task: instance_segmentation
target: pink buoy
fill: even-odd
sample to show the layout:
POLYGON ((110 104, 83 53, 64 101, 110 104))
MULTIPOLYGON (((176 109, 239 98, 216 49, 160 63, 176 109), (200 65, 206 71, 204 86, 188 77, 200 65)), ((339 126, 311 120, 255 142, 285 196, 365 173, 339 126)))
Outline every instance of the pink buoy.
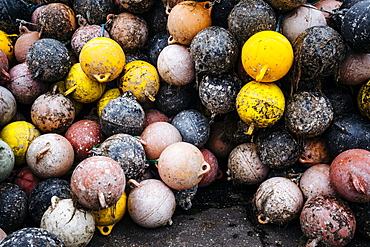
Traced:
POLYGON ((175 126, 169 123, 165 122, 157 122, 151 124, 143 130, 140 139, 143 145, 148 159, 158 159, 163 150, 170 145, 176 142, 182 142, 182 137, 180 133, 175 126))
POLYGON ((47 133, 40 136, 33 140, 29 146, 26 152, 26 159, 27 163, 31 170, 37 177, 42 178, 60 177, 66 174, 71 168, 73 164, 74 160, 74 153, 73 148, 69 141, 63 136, 58 134, 52 133, 47 133))
POLYGON ((351 49, 347 49, 346 55, 344 59, 339 64, 339 73, 338 82, 343 85, 353 86, 362 84, 366 82, 370 79, 370 53, 354 53, 351 49))
POLYGON ((158 160, 158 171, 161 178, 165 184, 172 188, 176 190, 184 190, 192 188, 200 182, 204 174, 210 170, 210 166, 204 159, 204 157, 200 150, 194 145, 186 142, 177 142, 170 145, 163 150, 158 160))
POLYGON ((345 199, 353 202, 362 203, 370 201, 370 151, 362 149, 350 149, 341 153, 335 157, 331 164, 330 169, 330 180, 336 192, 345 199))
POLYGON ((223 174, 221 170, 220 171, 217 157, 209 150, 204 148, 199 150, 202 152, 202 153, 206 162, 210 165, 210 170, 206 173, 203 176, 202 180, 198 183, 199 187, 204 187, 208 186, 213 183, 216 179, 220 179, 221 178, 223 174))
POLYGON ((117 162, 111 158, 103 156, 92 156, 81 161, 74 170, 71 177, 71 190, 81 205, 88 209, 95 210, 100 210, 114 205, 120 198, 125 191, 126 181, 125 175, 123 170, 117 162))
POLYGON ((16 41, 14 47, 14 53, 16 60, 20 63, 22 63, 26 61, 26 57, 29 47, 35 42, 40 39, 40 33, 36 31, 30 31, 26 26, 22 26, 20 29, 20 35, 16 41))
POLYGON ((183 45, 177 44, 173 44, 165 47, 160 53, 158 57, 157 64, 157 68, 160 75, 163 80, 172 85, 181 86, 188 84, 195 79, 195 68, 194 61, 190 54, 189 48, 183 45))

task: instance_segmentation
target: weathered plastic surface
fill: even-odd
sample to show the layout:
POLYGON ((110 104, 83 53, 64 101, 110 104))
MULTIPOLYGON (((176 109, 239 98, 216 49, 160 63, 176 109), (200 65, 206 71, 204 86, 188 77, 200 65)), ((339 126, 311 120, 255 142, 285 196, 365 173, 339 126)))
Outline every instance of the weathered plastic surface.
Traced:
POLYGON ((279 225, 283 225, 288 223, 294 219, 298 218, 304 203, 304 199, 301 191, 297 185, 289 179, 284 177, 273 177, 266 180, 260 184, 253 198, 253 203, 255 210, 259 223, 264 224, 270 223, 279 225))
POLYGON ((26 61, 26 57, 29 47, 35 42, 40 39, 40 33, 36 31, 31 31, 25 26, 21 26, 19 30, 20 34, 14 45, 14 53, 15 57, 18 62, 18 63, 22 63, 26 61))
POLYGON ((74 150, 71 144, 68 139, 63 136, 59 134, 51 133, 47 133, 38 137, 32 141, 27 150, 26 155, 26 160, 28 165, 34 174, 40 178, 44 179, 54 177, 61 177, 71 170, 72 166, 74 163, 74 150))
POLYGON ((306 202, 300 215, 300 221, 301 229, 306 236, 308 237, 307 246, 316 246, 320 244, 335 246, 344 246, 350 242, 354 236, 356 227, 356 222, 355 217, 351 209, 340 199, 329 196, 317 196, 306 202))
POLYGON ((184 141, 182 142, 177 142, 170 145, 163 150, 158 160, 158 172, 160 177, 165 184, 174 189, 179 190, 184 190, 192 188, 200 182, 204 174, 210 170, 209 164, 205 161, 203 156, 199 149, 194 145, 184 141))
POLYGON ((224 73, 231 72, 238 58, 240 50, 236 39, 231 32, 226 29, 222 27, 215 26, 211 26, 203 29, 196 34, 192 41, 190 45, 190 53, 194 61, 195 65, 195 70, 197 73, 220 74, 224 73))
POLYGON ((61 199, 68 199, 72 198, 70 187, 68 181, 60 178, 50 178, 40 182, 36 186, 32 191, 29 197, 28 212, 31 218, 38 224, 39 224, 44 213, 48 208, 51 204, 51 197, 56 196, 61 199))
POLYGON ((318 91, 303 91, 295 94, 288 99, 285 112, 284 121, 288 129, 293 133, 299 136, 306 137, 312 137, 320 135, 328 128, 333 120, 334 116, 333 108, 329 100, 325 95, 318 91))
POLYGON ((90 25, 97 25, 104 24, 106 21, 106 16, 109 14, 113 13, 115 9, 114 1, 112 0, 76 0, 74 1, 73 2, 73 11, 74 9, 76 15, 82 15, 87 21, 90 25))
POLYGON ((173 224, 171 218, 174 213, 176 207, 176 203, 174 195, 170 188, 165 185, 162 181, 155 179, 148 179, 141 182, 140 184, 135 181, 134 187, 131 191, 128 197, 128 212, 133 220, 138 224, 143 227, 150 228, 155 228, 169 224, 173 224))
POLYGON ((55 82, 62 79, 68 72, 71 66, 71 57, 68 50, 65 45, 61 42, 55 39, 49 38, 42 38, 31 45, 27 53, 26 58, 26 62, 34 78, 49 82, 55 82))
POLYGON ((0 243, 0 247, 16 247, 21 246, 28 247, 39 246, 62 247, 67 247, 63 242, 58 236, 51 232, 45 229, 34 227, 25 227, 10 234, 2 241, 0 243))
POLYGON ((235 147, 228 156, 227 169, 228 180, 230 180, 233 184, 235 186, 253 185, 261 183, 265 179, 267 175, 269 170, 269 165, 263 164, 257 154, 257 149, 256 144, 252 143, 243 143, 235 147))
POLYGON ((296 162, 297 162, 303 150, 303 148, 296 137, 285 129, 279 126, 273 126, 270 128, 263 129, 257 133, 256 138, 256 145, 257 153, 263 164, 267 165, 271 168, 276 169, 283 169, 287 168, 291 166, 296 162))
POLYGON ((11 173, 14 167, 15 163, 15 159, 14 154, 11 148, 7 143, 2 140, 0 140, 0 182, 6 180, 11 173))
POLYGON ((67 246, 76 247, 83 247, 87 245, 93 237, 95 230, 95 220, 91 212, 87 210, 81 208, 77 208, 73 200, 71 199, 60 199, 54 195, 51 199, 51 204, 48 208, 43 215, 41 220, 40 227, 49 231, 57 235, 67 246))
POLYGON ((4 230, 4 231, 8 233, 17 229, 24 221, 27 216, 27 205, 28 205, 26 193, 20 189, 17 185, 10 183, 0 183, 0 208, 1 212, 0 217, 0 228, 4 230))
POLYGON ((128 134, 123 133, 119 133, 109 137, 102 142, 99 146, 92 149, 91 153, 98 156, 100 155, 108 157, 118 162, 124 172, 126 176, 127 180, 132 179, 139 179, 143 175, 144 169, 148 166, 146 163, 146 154, 143 146, 138 139, 128 134))
POLYGON ((129 12, 137 14, 141 14, 148 11, 153 5, 155 1, 156 0, 141 0, 137 1, 133 0, 118 0, 119 4, 126 10, 129 12))
POLYGON ((210 127, 209 120, 201 113, 197 110, 193 109, 188 109, 182 111, 175 115, 171 122, 171 124, 175 126, 179 131, 181 135, 184 142, 190 143, 198 147, 202 147, 208 140, 210 131, 210 127))
POLYGON ((71 191, 80 204, 87 209, 98 210, 107 208, 115 204, 120 198, 125 190, 126 182, 125 173, 119 164, 111 158, 103 156, 93 156, 85 159, 77 165, 72 174, 70 182, 71 191))
POLYGON ((145 113, 143 108, 136 99, 134 95, 130 92, 126 92, 121 96, 110 101, 107 104, 103 109, 100 118, 100 124, 103 131, 108 137, 115 134, 121 133, 125 133, 131 135, 138 135, 142 132, 143 128, 145 113))
POLYGON ((336 192, 344 198, 349 201, 360 203, 366 203, 370 202, 370 168, 369 164, 370 160, 370 151, 362 149, 351 149, 343 152, 336 156, 332 162, 330 168, 330 180, 336 192))
POLYGON ((21 0, 1 0, 0 3, 1 14, 0 15, 0 29, 8 33, 18 33, 18 31, 19 23, 15 20, 19 19, 27 21, 29 21, 31 17, 31 9, 27 3, 21 0))

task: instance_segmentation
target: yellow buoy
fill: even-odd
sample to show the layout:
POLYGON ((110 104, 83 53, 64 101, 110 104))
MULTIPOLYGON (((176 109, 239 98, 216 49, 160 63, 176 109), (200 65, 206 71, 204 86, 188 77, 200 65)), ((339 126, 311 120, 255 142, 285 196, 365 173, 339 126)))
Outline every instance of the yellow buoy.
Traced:
POLYGON ((90 79, 84 72, 81 67, 81 63, 75 63, 71 68, 68 73, 65 79, 65 85, 66 91, 64 94, 65 96, 69 95, 75 100, 81 103, 91 103, 97 101, 102 95, 105 92, 106 84, 105 82, 102 83, 95 80, 90 79))
POLYGON ((120 199, 114 205, 102 210, 98 211, 92 211, 92 213, 95 219, 96 225, 96 226, 103 236, 104 235, 109 235, 111 232, 115 224, 119 222, 123 217, 126 211, 127 200, 127 196, 126 193, 123 193, 120 199))
POLYGON ((140 103, 146 102, 148 100, 154 101, 160 85, 160 78, 157 69, 151 64, 147 62, 139 60, 135 60, 126 64, 123 71, 123 75, 120 79, 119 84, 120 89, 124 92, 131 91, 136 98, 140 103))
POLYGON ((268 82, 273 82, 278 80, 285 76, 292 66, 294 55, 292 46, 288 39, 283 35, 277 32, 268 30, 259 32, 251 36, 244 44, 242 48, 241 57, 243 67, 249 76, 251 76, 255 81, 268 82))
POLYGON ((126 58, 123 50, 119 44, 112 39, 105 37, 98 37, 92 39, 85 44, 82 49, 79 56, 79 60, 81 64, 81 68, 90 79, 95 80, 99 82, 107 82, 111 81, 115 79, 119 76, 123 69, 126 63, 126 58))
POLYGON ((360 89, 357 96, 357 104, 360 111, 362 115, 370 119, 370 79, 369 81, 363 84, 360 89))
POLYGON ((6 33, 5 32, 0 30, 0 50, 2 50, 6 56, 9 61, 10 61, 13 59, 14 55, 14 46, 12 41, 10 37, 18 36, 15 34, 10 35, 6 33))
POLYGON ((252 134, 255 128, 262 128, 271 126, 277 122, 283 115, 285 106, 285 99, 283 93, 279 87, 274 83, 266 83, 251 81, 242 87, 237 96, 236 101, 236 108, 239 115, 242 121, 246 122, 250 126, 247 132, 248 136, 252 134))
POLYGON ((38 129, 32 124, 26 121, 16 121, 8 124, 1 130, 0 134, 0 138, 10 146, 14 154, 15 158, 15 165, 22 165, 26 164, 26 158, 25 158, 28 147, 32 141, 36 138, 41 135, 38 129))

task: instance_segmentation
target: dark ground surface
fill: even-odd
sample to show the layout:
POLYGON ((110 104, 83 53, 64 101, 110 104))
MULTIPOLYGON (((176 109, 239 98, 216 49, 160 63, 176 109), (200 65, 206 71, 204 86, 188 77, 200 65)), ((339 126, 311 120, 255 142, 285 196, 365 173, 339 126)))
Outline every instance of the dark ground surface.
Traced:
MULTIPOLYGON (((97 231, 91 241, 87 246, 92 247, 149 246, 259 246, 263 247, 270 246, 304 246, 307 240, 301 231, 298 220, 293 221, 289 225, 284 227, 270 224, 262 225, 257 222, 252 209, 251 198, 257 187, 252 186, 245 188, 237 188, 230 182, 223 179, 219 179, 209 186, 203 188, 199 188, 195 196, 192 200, 192 206, 189 210, 185 210, 178 206, 172 218, 173 222, 172 226, 166 226, 153 229, 144 228, 136 224, 126 213, 122 220, 115 225, 110 235, 104 236, 97 231)), ((347 246, 351 247, 370 246, 370 241, 358 234, 354 238, 347 246)))

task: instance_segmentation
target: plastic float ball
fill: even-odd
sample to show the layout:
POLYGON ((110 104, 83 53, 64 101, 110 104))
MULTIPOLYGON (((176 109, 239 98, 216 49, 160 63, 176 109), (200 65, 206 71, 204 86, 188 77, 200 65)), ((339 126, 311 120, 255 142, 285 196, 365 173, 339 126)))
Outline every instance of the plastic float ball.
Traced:
POLYGON ((71 57, 68 50, 64 44, 59 41, 55 39, 49 38, 42 38, 31 45, 26 56, 26 62, 34 78, 44 81, 51 82, 55 82, 62 79, 68 72, 71 66, 71 57))
POLYGON ((101 113, 106 104, 111 100, 119 97, 120 95, 121 97, 121 93, 119 89, 120 88, 114 88, 107 90, 101 97, 97 102, 97 113, 100 118, 101 114, 101 113))
POLYGON ((340 61, 344 59, 346 52, 346 47, 342 37, 337 31, 330 27, 326 26, 314 26, 306 29, 297 36, 293 43, 294 57, 294 62, 291 71, 292 83, 298 84, 297 89, 303 88, 305 87, 309 89, 315 88, 315 86, 310 85, 313 80, 321 79, 323 77, 335 75, 337 71, 340 61))
POLYGON ((330 166, 330 181, 333 186, 335 191, 342 197, 347 200, 358 203, 365 203, 370 201, 370 165, 369 167, 370 158, 369 157, 370 151, 362 149, 350 149, 341 153, 335 157, 330 166))
POLYGON ((27 215, 27 197, 25 192, 20 189, 17 185, 10 183, 0 183, 0 208, 1 212, 0 217, 0 228, 6 232, 10 232, 16 230, 24 221, 27 215))
POLYGON ((61 177, 67 173, 72 167, 74 160, 74 150, 70 142, 63 136, 58 134, 52 133, 49 133, 41 135, 32 141, 27 150, 26 155, 26 160, 28 165, 34 174, 38 177, 43 179, 47 178, 56 177, 61 177))
POLYGON ((56 87, 54 87, 53 91, 40 95, 33 103, 31 107, 31 117, 32 123, 36 126, 43 132, 54 132, 59 134, 64 133, 73 122, 75 117, 75 110, 72 101, 68 98, 62 94, 56 92, 56 87))
POLYGON ((185 142, 177 142, 170 145, 163 150, 158 160, 158 171, 161 178, 165 184, 172 188, 176 190, 184 190, 192 188, 200 182, 204 174, 210 170, 210 165, 204 160, 204 156, 198 148, 192 144, 185 142))
POLYGON ((363 84, 362 85, 358 93, 357 98, 357 105, 362 115, 370 119, 370 79, 369 81, 363 84))
POLYGON ((102 235, 109 235, 111 232, 116 223, 117 223, 122 220, 122 219, 126 212, 127 198, 127 196, 125 192, 124 192, 119 200, 112 206, 108 207, 108 208, 97 211, 91 211, 94 217, 96 224, 96 226, 102 235))
POLYGON ((0 8, 2 11, 2 13, 0 17, 0 30, 2 30, 8 33, 18 33, 19 27, 19 22, 17 22, 17 19, 28 21, 30 21, 32 10, 31 5, 26 2, 22 0, 1 0, 0 3, 0 8))
POLYGON ((12 61, 12 60, 14 56, 14 45, 12 39, 11 40, 12 35, 8 35, 8 34, 1 30, 0 31, 0 49, 6 56, 8 60, 8 61, 12 61))
POLYGON ((232 71, 237 60, 239 55, 239 47, 237 41, 234 37, 231 32, 230 32, 224 28, 215 26, 211 26, 203 29, 198 32, 195 36, 191 42, 190 47, 190 54, 194 61, 195 65, 195 70, 198 74, 202 72, 212 74, 219 74, 228 72, 232 71))
POLYGON ((314 26, 325 26, 328 24, 322 11, 305 6, 301 6, 296 8, 284 14, 283 19, 281 24, 282 34, 292 43, 296 37, 303 31, 308 28, 314 26))
POLYGON ((28 198, 31 192, 36 186, 40 181, 40 179, 33 174, 31 170, 28 166, 26 166, 22 168, 16 173, 14 180, 14 183, 19 186, 22 190, 26 192, 27 196, 28 198))
POLYGON ((329 151, 326 141, 323 135, 322 135, 310 138, 306 138, 303 142, 303 147, 304 149, 299 158, 299 162, 307 167, 309 167, 316 164, 330 164, 333 158, 329 151))
POLYGON ((133 61, 126 64, 123 69, 122 76, 119 81, 118 86, 122 92, 131 91, 138 101, 141 103, 147 102, 148 100, 153 101, 155 100, 155 96, 159 90, 160 82, 160 78, 157 70, 154 66, 147 62, 138 60, 137 61, 133 61))
POLYGON ((93 80, 96 80, 101 83, 111 81, 115 79, 120 75, 126 62, 125 54, 120 46, 117 42, 112 39, 104 37, 99 37, 89 40, 83 47, 80 53, 79 58, 80 63, 82 69, 89 78, 93 80))
POLYGON ((32 44, 40 39, 40 33, 36 31, 31 31, 25 26, 21 26, 20 29, 20 35, 17 39, 14 45, 14 53, 15 57, 18 62, 18 63, 22 63, 26 61, 26 56, 29 48, 32 44))
POLYGON ((151 63, 155 65, 157 65, 157 62, 159 55, 164 48, 169 45, 168 42, 169 35, 167 31, 163 31, 155 34, 149 41, 147 49, 148 49, 148 55, 151 63))
POLYGON ((328 148, 331 154, 335 157, 341 153, 347 150, 352 149, 361 149, 370 150, 370 124, 368 119, 358 114, 352 113, 347 113, 334 119, 332 123, 328 128, 325 133, 325 140, 328 148))
POLYGON ((72 192, 80 204, 87 209, 95 210, 99 210, 107 208, 115 204, 120 198, 125 190, 126 182, 125 173, 119 164, 111 158, 103 156, 93 156, 85 159, 77 165, 72 174, 70 185, 72 192))
POLYGON ((285 1, 277 0, 266 0, 267 3, 271 5, 274 9, 279 11, 280 12, 284 12, 289 11, 295 9, 305 3, 307 2, 303 0, 283 0, 285 1))
POLYGON ((80 120, 73 123, 67 130, 64 136, 71 144, 74 150, 75 160, 80 161, 88 157, 92 148, 97 145, 101 143, 104 139, 103 133, 101 127, 97 122, 90 120, 80 120))
POLYGON ((258 32, 268 30, 276 30, 276 26, 277 20, 275 12, 271 6, 266 2, 262 0, 244 0, 237 3, 231 11, 228 18, 228 29, 234 36, 238 40, 240 47, 253 35, 258 32))
POLYGON ((109 137, 109 136, 120 133, 126 133, 130 135, 140 135, 143 129, 144 120, 145 114, 144 110, 140 104, 132 93, 128 91, 128 92, 123 93, 120 97, 110 100, 103 109, 100 116, 100 124, 103 131, 105 135, 109 137))
POLYGON ((317 164, 310 167, 304 172, 299 180, 299 186, 306 200, 313 198, 320 195, 327 195, 336 196, 336 192, 330 180, 329 172, 330 170, 330 164, 317 164))
POLYGON ((170 119, 164 113, 157 109, 152 108, 150 109, 144 109, 145 114, 144 123, 144 128, 145 128, 151 124, 157 122, 170 122, 170 119))
POLYGON ((292 66, 294 57, 293 54, 293 49, 288 39, 280 33, 273 31, 262 31, 253 35, 244 43, 241 54, 242 64, 246 72, 257 82, 273 82, 278 80, 285 76, 292 66))
POLYGON ((289 179, 284 177, 273 177, 266 180, 260 184, 256 192, 253 197, 253 203, 257 217, 259 223, 264 224, 270 223, 278 225, 282 225, 286 224, 299 217, 302 208, 304 203, 304 198, 302 193, 298 185, 293 182, 289 179))
POLYGON ((172 85, 180 86, 185 85, 191 82, 195 79, 195 71, 194 62, 190 54, 188 47, 178 44, 174 44, 164 47, 159 54, 157 62, 157 66, 158 72, 162 79, 168 83, 172 85))
POLYGON ((351 92, 345 88, 344 88, 340 86, 335 86, 331 85, 330 87, 323 88, 322 90, 329 100, 330 101, 334 111, 334 117, 337 117, 342 115, 346 113, 354 113, 356 108, 356 102, 351 92))
POLYGON ((192 102, 192 98, 195 92, 197 91, 193 91, 192 85, 178 86, 174 86, 167 83, 165 81, 161 82, 160 88, 156 96, 155 106, 161 111, 170 117, 175 115, 181 111, 189 108, 189 107, 192 102))
POLYGON ((36 79, 34 79, 32 73, 29 71, 27 63, 23 62, 12 67, 9 72, 10 78, 9 82, 6 83, 6 87, 11 91, 15 98, 17 103, 24 104, 32 104, 35 100, 37 98, 42 94, 46 93, 49 88, 49 83, 36 79))
POLYGON ((123 8, 129 12, 137 14, 141 14, 149 10, 153 5, 155 1, 153 0, 142 0, 138 1, 128 0, 118 0, 118 1, 123 8))
POLYGON ((115 40, 122 48, 125 53, 132 52, 142 49, 147 42, 149 37, 149 28, 144 18, 138 15, 127 12, 123 12, 117 15, 111 14, 107 16, 107 20, 109 24, 107 28, 109 31, 111 38, 115 40))
MULTIPOLYGON (((335 0, 323 0, 312 4, 319 9, 322 9, 320 8, 330 11, 334 11, 339 10, 341 6, 343 3, 343 1, 335 0)), ((338 30, 337 23, 335 19, 331 14, 324 12, 323 13, 326 19, 327 25, 332 27, 337 30, 338 30)))
POLYGON ((176 127, 179 131, 182 137, 182 141, 185 142, 191 143, 199 148, 203 146, 208 140, 210 132, 210 125, 208 120, 203 114, 196 110, 192 109, 188 109, 180 112, 173 117, 171 124, 176 127))
POLYGON ((339 63, 339 74, 338 81, 341 85, 345 85, 354 86, 363 84, 367 82, 370 77, 369 67, 370 67, 370 53, 355 53, 352 49, 348 49, 345 56, 344 60, 339 63))
POLYGON ((63 242, 58 236, 51 232, 45 229, 34 227, 26 227, 19 230, 15 231, 10 234, 0 243, 0 247, 13 246, 15 242, 20 246, 28 247, 35 246, 39 246, 62 247, 67 247, 63 242))
POLYGON ((242 87, 243 83, 235 73, 224 73, 220 75, 205 74, 202 78, 199 84, 198 93, 199 91, 199 97, 202 103, 212 114, 211 118, 213 118, 218 114, 224 114, 235 110, 235 104, 237 95, 242 87))
POLYGON ((355 4, 351 7, 349 9, 344 16, 341 22, 341 34, 346 44, 353 50, 360 53, 370 53, 370 47, 369 42, 370 38, 369 31, 370 17, 369 13, 370 7, 370 1, 360 1, 355 4))
POLYGON ((333 108, 328 98, 322 93, 318 91, 302 91, 295 94, 288 100, 285 112, 284 122, 285 122, 287 128, 293 133, 299 136, 308 137, 312 137, 320 135, 328 128, 333 120, 334 116, 333 108))
POLYGON ((0 140, 0 182, 1 182, 7 179, 11 173, 14 167, 15 163, 15 157, 13 152, 11 148, 7 143, 2 140, 0 140))
POLYGON ((82 17, 79 17, 78 22, 80 26, 76 29, 71 38, 71 49, 74 54, 78 57, 84 45, 93 38, 104 37, 110 38, 110 36, 107 30, 103 29, 104 28, 98 25, 89 25, 86 20, 82 17))
POLYGON ((257 152, 263 164, 267 165, 273 169, 284 169, 291 166, 297 162, 303 150, 303 148, 298 139, 284 128, 279 126, 274 125, 270 128, 261 129, 257 134, 256 146, 257 152))
POLYGON ((301 229, 305 236, 308 238, 307 245, 319 245, 321 244, 327 246, 345 246, 353 239, 356 228, 356 220, 353 212, 344 201, 338 198, 330 196, 319 196, 312 198, 305 203, 300 214, 300 223, 301 229))
POLYGON ((107 15, 112 13, 116 10, 115 9, 114 1, 110 0, 74 0, 73 3, 72 7, 76 14, 76 15, 80 15, 83 16, 90 25, 98 25, 102 24, 106 22, 106 19, 105 19, 107 15))
POLYGON ((210 134, 207 142, 204 146, 208 149, 219 158, 227 158, 232 150, 234 149, 236 145, 232 142, 227 140, 225 136, 226 128, 227 124, 223 121, 217 121, 213 123, 212 123, 210 127, 210 134))
POLYGON ((0 98, 2 99, 0 103, 0 127, 4 126, 10 122, 16 114, 17 110, 17 102, 14 96, 10 90, 2 86, 0 86, 0 98))
POLYGON ((165 122, 155 122, 146 127, 142 132, 139 140, 143 144, 147 158, 151 160, 158 159, 160 155, 165 148, 173 143, 182 141, 182 137, 179 131, 176 127, 169 123, 165 122))
POLYGON ((90 79, 84 72, 81 67, 81 63, 77 63, 72 66, 67 75, 65 79, 65 86, 66 90, 64 94, 65 96, 69 95, 75 100, 81 103, 86 103, 84 104, 92 103, 100 99, 100 98, 105 91, 106 83, 90 79))
POLYGON ((50 38, 55 39, 61 41, 67 41, 71 38, 73 33, 76 29, 77 25, 74 12, 72 8, 64 4, 60 3, 49 3, 41 10, 37 16, 36 24, 37 24, 40 30, 40 38, 50 38))
POLYGON ((268 174, 269 168, 265 163, 264 165, 258 156, 256 145, 253 143, 244 143, 237 146, 231 151, 228 157, 227 166, 227 179, 232 182, 234 186, 240 186, 257 184, 261 182, 266 178, 268 174))
POLYGON ((203 29, 211 26, 212 22, 211 17, 211 13, 212 7, 209 1, 202 2, 190 1, 182 1, 174 6, 170 13, 168 17, 167 28, 170 35, 169 40, 169 44, 179 43, 185 45, 190 45, 191 42, 196 34, 203 29))
POLYGON ((0 138, 10 146, 14 154, 15 158, 15 165, 24 165, 26 162, 26 152, 31 142, 39 136, 40 136, 40 133, 34 125, 28 122, 24 121, 16 121, 11 123, 10 123, 3 128, 0 133, 0 138))
POLYGON ((127 180, 132 179, 138 179, 142 177, 145 169, 147 165, 145 161, 146 157, 144 148, 138 139, 128 134, 119 133, 109 137, 105 140, 99 146, 92 149, 91 152, 93 155, 100 156, 105 156, 110 158, 116 161, 120 165, 124 172, 126 176, 127 180))
POLYGON ((285 99, 282 91, 276 84, 272 83, 266 83, 251 81, 242 87, 238 94, 236 98, 236 108, 241 120, 248 124, 249 128, 247 132, 248 136, 252 134, 255 128, 263 128, 271 126, 277 122, 283 116, 285 105, 285 99))
POLYGON ((31 192, 28 199, 28 213, 33 221, 39 224, 44 213, 48 208, 51 204, 51 197, 56 196, 61 199, 71 199, 72 197, 70 187, 68 181, 60 178, 49 178, 38 183, 35 187, 31 192))
POLYGON ((198 184, 199 187, 204 187, 208 186, 213 183, 216 179, 221 179, 223 175, 223 173, 219 168, 218 160, 216 156, 210 150, 203 148, 199 150, 202 152, 202 153, 206 162, 210 165, 210 170, 206 173, 203 175, 202 179, 198 184))
POLYGON ((139 183, 134 180, 130 180, 130 182, 134 188, 130 192, 127 203, 128 212, 133 221, 139 225, 146 228, 156 228, 161 226, 170 225, 172 224, 172 217, 176 208, 176 204, 175 197, 173 193, 170 188, 165 185, 162 181, 155 179, 146 179, 139 183))
POLYGON ((51 204, 48 208, 43 215, 41 220, 40 227, 54 233, 68 246, 74 247, 85 246, 89 243, 92 238, 94 234, 95 228, 95 220, 93 215, 90 211, 76 207, 72 199, 60 199, 56 196, 51 197, 51 204))
POLYGON ((3 86, 5 82, 9 81, 10 77, 8 73, 9 69, 9 63, 8 59, 5 54, 1 49, 0 51, 0 86, 3 86))

